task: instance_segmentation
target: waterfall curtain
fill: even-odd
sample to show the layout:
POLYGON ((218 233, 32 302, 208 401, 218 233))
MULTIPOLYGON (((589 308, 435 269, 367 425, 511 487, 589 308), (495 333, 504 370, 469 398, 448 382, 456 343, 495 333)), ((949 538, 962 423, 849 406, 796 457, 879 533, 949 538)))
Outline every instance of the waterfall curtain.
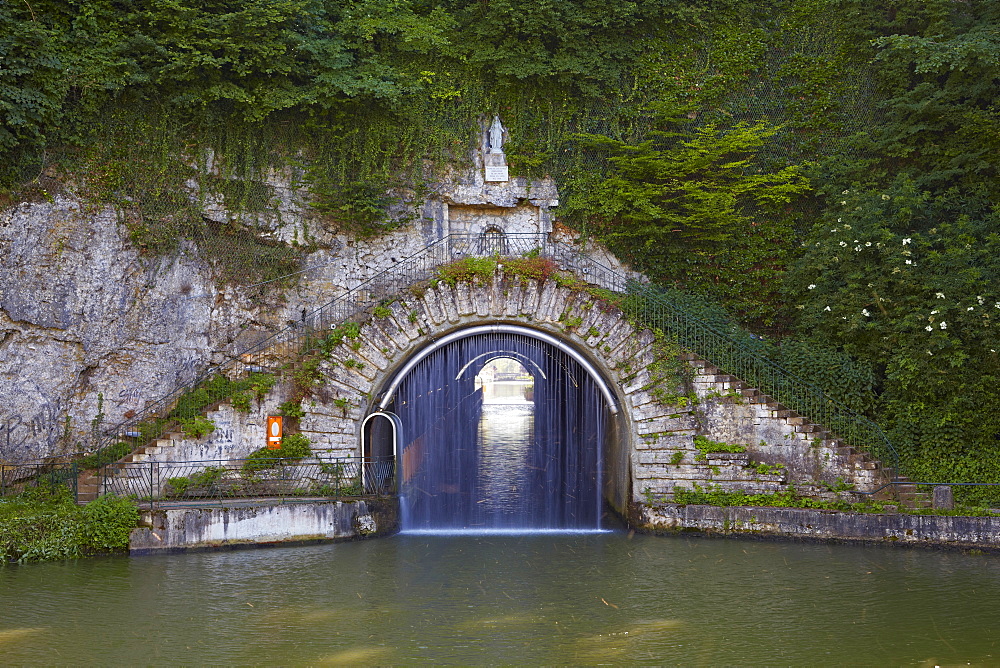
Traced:
POLYGON ((497 333, 476 335, 460 339, 429 355, 407 375, 396 392, 393 409, 403 423, 403 443, 400 460, 403 529, 595 529, 600 525, 602 449, 607 407, 595 383, 573 358, 546 343, 520 334, 497 333), (498 473, 482 466, 479 423, 482 415, 482 397, 474 378, 488 361, 502 355, 519 359, 534 378, 534 430, 528 437, 523 489, 519 489, 514 507, 506 509, 502 517, 487 514, 483 480, 498 473))

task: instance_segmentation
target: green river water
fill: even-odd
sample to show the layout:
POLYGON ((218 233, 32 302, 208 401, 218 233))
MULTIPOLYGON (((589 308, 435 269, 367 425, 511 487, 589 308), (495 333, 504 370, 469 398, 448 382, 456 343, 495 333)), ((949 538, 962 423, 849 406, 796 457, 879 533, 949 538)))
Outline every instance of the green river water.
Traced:
POLYGON ((398 536, 371 541, 292 548, 134 558, 109 558, 0 568, 0 663, 7 665, 201 665, 206 664, 311 665, 440 663, 445 664, 890 665, 1000 665, 1000 558, 919 550, 605 533, 586 535, 482 536, 398 536))

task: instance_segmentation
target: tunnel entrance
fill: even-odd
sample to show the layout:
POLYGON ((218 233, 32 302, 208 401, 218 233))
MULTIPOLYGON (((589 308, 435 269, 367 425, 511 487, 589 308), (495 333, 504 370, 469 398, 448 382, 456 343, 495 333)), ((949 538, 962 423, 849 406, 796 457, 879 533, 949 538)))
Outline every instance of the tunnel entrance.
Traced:
POLYGON ((406 365, 391 382, 379 407, 399 418, 400 430, 397 458, 403 530, 441 532, 599 531, 603 507, 604 449, 610 413, 616 410, 607 388, 586 361, 565 346, 553 345, 552 337, 514 326, 477 328, 431 347, 406 365))

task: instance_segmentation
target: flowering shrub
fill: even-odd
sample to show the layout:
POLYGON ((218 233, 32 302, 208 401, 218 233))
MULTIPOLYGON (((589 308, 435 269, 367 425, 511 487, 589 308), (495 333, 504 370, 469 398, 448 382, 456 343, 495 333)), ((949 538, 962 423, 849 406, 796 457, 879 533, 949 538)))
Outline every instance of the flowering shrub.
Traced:
POLYGON ((997 279, 1000 274, 1000 236, 996 232, 995 216, 984 215, 980 221, 956 212, 947 203, 905 184, 888 190, 843 191, 832 211, 814 226, 805 243, 803 256, 790 274, 785 295, 795 304, 796 328, 808 340, 841 349, 875 370, 878 398, 874 415, 888 430, 912 477, 958 480, 1000 481, 1000 458, 995 453, 1000 419, 989 407, 1000 401, 1000 329, 1000 296, 997 279))

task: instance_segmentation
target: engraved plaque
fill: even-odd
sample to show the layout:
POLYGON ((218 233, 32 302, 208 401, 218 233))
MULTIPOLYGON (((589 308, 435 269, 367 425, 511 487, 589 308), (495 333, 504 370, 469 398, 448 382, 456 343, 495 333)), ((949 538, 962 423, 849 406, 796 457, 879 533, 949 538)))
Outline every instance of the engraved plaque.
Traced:
POLYGON ((485 181, 502 182, 509 181, 508 167, 506 165, 498 166, 487 165, 485 168, 485 181))

